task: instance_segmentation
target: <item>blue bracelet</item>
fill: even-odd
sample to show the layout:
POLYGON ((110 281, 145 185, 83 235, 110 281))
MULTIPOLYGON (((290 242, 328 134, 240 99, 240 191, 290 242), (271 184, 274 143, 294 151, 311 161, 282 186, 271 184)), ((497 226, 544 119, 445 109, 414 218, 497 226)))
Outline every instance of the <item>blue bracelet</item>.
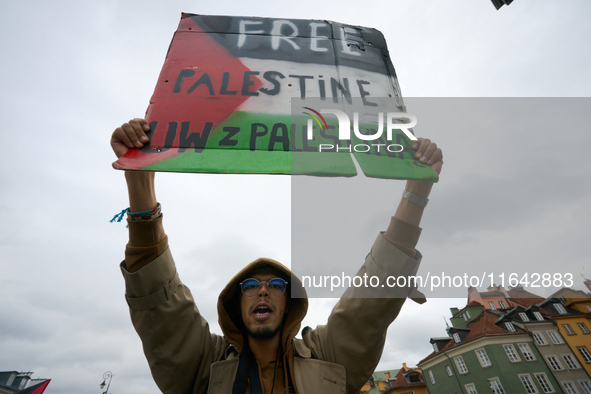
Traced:
POLYGON ((121 222, 124 215, 129 211, 129 207, 123 210, 119 213, 114 216, 110 221, 110 223, 117 222, 121 222))
POLYGON ((114 216, 110 221, 111 223, 116 222, 121 222, 125 214, 127 213, 130 220, 134 221, 147 220, 154 218, 154 216, 159 217, 161 214, 161 204, 158 204, 156 208, 146 211, 133 213, 129 212, 130 208, 129 207, 123 210, 119 213, 114 216))
POLYGON ((142 212, 132 213, 128 211, 128 215, 129 219, 133 221, 148 220, 159 217, 161 214, 161 204, 158 204, 157 207, 151 210, 144 211, 142 212))

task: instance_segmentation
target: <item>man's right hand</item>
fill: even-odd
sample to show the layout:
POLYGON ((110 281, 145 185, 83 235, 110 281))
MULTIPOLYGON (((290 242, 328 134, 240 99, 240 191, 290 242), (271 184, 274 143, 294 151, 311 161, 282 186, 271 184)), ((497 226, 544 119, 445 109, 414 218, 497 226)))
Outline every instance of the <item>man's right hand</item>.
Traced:
MULTIPOLYGON (((155 194, 154 180, 155 176, 154 172, 144 171, 125 171, 125 176, 127 183, 131 212, 141 212, 153 209, 157 206, 157 202, 155 194)), ((110 144, 118 159, 131 149, 136 148, 141 148, 144 144, 149 142, 146 132, 150 130, 148 123, 144 119, 136 118, 115 129, 111 137, 110 144)))
POLYGON ((135 118, 124 124, 120 127, 116 128, 111 137, 110 144, 118 159, 125 154, 130 149, 143 147, 144 144, 150 142, 145 133, 151 129, 145 119, 135 118))

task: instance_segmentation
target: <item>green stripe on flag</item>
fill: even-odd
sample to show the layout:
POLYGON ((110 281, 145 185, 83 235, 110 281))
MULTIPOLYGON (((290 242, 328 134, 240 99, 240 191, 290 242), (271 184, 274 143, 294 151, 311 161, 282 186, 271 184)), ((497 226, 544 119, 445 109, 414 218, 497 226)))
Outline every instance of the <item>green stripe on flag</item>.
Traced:
MULTIPOLYGON (((204 173, 236 173, 240 174, 257 173, 327 176, 355 176, 357 173, 352 156, 345 141, 338 141, 335 119, 328 120, 331 130, 325 133, 323 138, 316 133, 313 140, 308 141, 303 126, 308 118, 299 115, 295 120, 290 114, 274 114, 236 111, 211 131, 205 148, 196 150, 192 148, 170 158, 142 168, 151 171, 197 172, 204 173), (336 143, 340 146, 339 152, 319 151, 319 144, 336 143)), ((405 146, 404 152, 391 152, 386 149, 387 141, 381 139, 374 141, 362 141, 354 137, 351 142, 353 155, 366 176, 378 178, 413 179, 435 182, 439 179, 435 172, 428 166, 421 163, 411 155, 412 149, 408 140, 400 135, 395 138, 400 144, 405 146), (371 147, 368 152, 355 151, 364 144, 371 147), (384 145, 378 149, 377 143, 384 145)))

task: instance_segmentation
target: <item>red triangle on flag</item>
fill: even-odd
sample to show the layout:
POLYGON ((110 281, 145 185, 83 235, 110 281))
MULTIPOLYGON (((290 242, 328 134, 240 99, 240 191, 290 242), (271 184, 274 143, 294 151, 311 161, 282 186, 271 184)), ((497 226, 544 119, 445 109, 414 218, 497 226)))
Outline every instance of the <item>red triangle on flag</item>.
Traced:
MULTIPOLYGON (((180 137, 183 132, 176 129, 174 133, 168 133, 169 122, 173 122, 181 129, 181 122, 190 122, 190 129, 184 134, 203 134, 205 129, 212 130, 241 106, 251 96, 242 94, 245 75, 250 71, 239 58, 234 56, 191 18, 182 18, 177 31, 173 38, 145 118, 149 122, 158 121, 156 128, 150 131, 150 145, 140 149, 131 149, 117 161, 116 168, 138 168, 133 165, 141 162, 142 167, 179 155, 180 137), (170 135, 174 136, 167 149, 157 149, 167 145, 166 141, 170 135), (198 81, 207 81, 202 85, 198 81)), ((249 75, 247 86, 249 92, 253 93, 263 86, 263 82, 254 75, 249 75)))

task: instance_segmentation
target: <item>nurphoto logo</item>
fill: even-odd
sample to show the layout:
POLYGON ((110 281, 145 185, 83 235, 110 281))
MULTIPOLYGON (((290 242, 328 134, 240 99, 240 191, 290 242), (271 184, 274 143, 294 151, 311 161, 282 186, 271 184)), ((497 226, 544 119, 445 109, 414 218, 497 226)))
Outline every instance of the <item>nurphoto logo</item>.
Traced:
MULTIPOLYGON (((403 112, 391 112, 366 113, 362 115, 361 119, 358 111, 353 112, 353 121, 351 122, 350 116, 343 111, 333 108, 316 110, 310 107, 301 107, 310 112, 303 112, 311 118, 307 119, 306 128, 306 137, 309 141, 314 139, 314 121, 318 126, 320 131, 328 131, 329 127, 325 118, 323 115, 331 115, 337 118, 338 124, 338 139, 342 141, 350 141, 352 136, 351 131, 352 129, 356 139, 363 141, 370 141, 383 140, 382 136, 385 130, 386 141, 392 141, 394 130, 400 130, 408 138, 413 141, 417 139, 409 129, 417 125, 417 116, 403 112), (370 130, 370 133, 362 133, 360 127, 360 123, 366 126, 370 123, 372 127, 365 127, 366 131, 370 130)), ((353 144, 348 143, 344 146, 322 143, 318 145, 318 152, 327 151, 335 151, 346 150, 350 152, 369 152, 373 147, 379 152, 382 147, 389 152, 402 152, 403 146, 399 144, 370 143, 353 144)))

